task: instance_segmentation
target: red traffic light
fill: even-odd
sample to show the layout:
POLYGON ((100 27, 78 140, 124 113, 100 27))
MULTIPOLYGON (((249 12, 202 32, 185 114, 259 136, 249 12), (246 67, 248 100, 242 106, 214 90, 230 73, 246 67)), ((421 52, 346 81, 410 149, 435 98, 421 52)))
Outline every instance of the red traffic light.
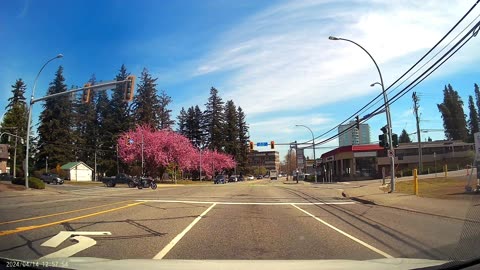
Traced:
POLYGON ((275 142, 273 141, 270 142, 271 149, 274 149, 275 145, 275 142))

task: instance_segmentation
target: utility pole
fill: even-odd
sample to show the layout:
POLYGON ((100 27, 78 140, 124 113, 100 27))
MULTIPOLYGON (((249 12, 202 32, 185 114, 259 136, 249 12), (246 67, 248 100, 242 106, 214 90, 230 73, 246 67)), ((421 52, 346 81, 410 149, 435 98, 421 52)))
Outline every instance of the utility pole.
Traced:
POLYGON ((418 101, 419 103, 419 98, 416 92, 413 92, 412 97, 414 104, 414 113, 416 120, 417 133, 418 147, 418 151, 419 161, 418 166, 419 170, 419 174, 421 174, 423 170, 422 153, 421 138, 420 125, 420 121, 418 112, 419 106, 418 101))

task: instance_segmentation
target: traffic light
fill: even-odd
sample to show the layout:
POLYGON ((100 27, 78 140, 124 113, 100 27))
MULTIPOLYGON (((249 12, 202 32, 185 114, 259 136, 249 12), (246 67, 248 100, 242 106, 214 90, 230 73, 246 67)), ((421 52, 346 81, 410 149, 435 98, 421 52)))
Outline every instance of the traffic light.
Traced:
POLYGON ((359 130, 360 126, 360 122, 358 114, 356 117, 356 129, 359 130))
POLYGON ((88 87, 92 86, 91 85, 91 83, 86 83, 84 86, 85 90, 84 88, 82 98, 82 103, 89 103, 91 98, 91 93, 92 89, 88 87))
POLYGON ((128 102, 133 100, 134 95, 135 81, 135 76, 133 75, 129 75, 126 80, 128 80, 129 81, 125 83, 124 90, 124 101, 128 102))
POLYGON ((273 141, 270 142, 271 149, 274 149, 275 145, 275 142, 273 141))
POLYGON ((254 144, 251 140, 249 143, 249 149, 252 150, 254 149, 254 144))
POLYGON ((388 142, 388 138, 386 134, 382 134, 378 136, 379 140, 379 146, 386 148, 390 147, 389 146, 388 142))
POLYGON ((398 135, 393 133, 392 136, 392 141, 393 147, 397 148, 399 146, 398 139, 398 135))

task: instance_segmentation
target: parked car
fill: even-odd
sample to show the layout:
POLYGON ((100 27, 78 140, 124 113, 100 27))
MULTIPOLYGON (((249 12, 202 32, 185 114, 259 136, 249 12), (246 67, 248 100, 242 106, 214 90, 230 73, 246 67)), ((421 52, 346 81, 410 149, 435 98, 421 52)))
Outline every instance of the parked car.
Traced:
POLYGON ((263 179, 263 176, 261 175, 259 175, 258 174, 257 179, 263 179))
POLYGON ((133 178, 123 173, 121 173, 113 177, 104 177, 100 180, 108 187, 115 187, 117 183, 118 184, 129 184, 127 185, 131 188, 136 187, 135 183, 133 178))
POLYGON ((11 181, 15 178, 12 177, 14 176, 7 173, 1 173, 0 176, 0 180, 3 181, 11 181))
POLYGON ((45 173, 44 172, 41 176, 41 180, 46 183, 49 184, 60 184, 60 185, 64 183, 64 180, 60 178, 57 174, 45 173))
POLYGON ((238 180, 236 176, 230 176, 228 180, 228 182, 237 182, 238 180))
POLYGON ((243 175, 241 175, 236 179, 239 181, 244 181, 245 179, 243 175))
POLYGON ((225 184, 226 182, 225 176, 223 175, 218 175, 215 177, 214 184, 225 184))
POLYGON ((248 180, 254 180, 255 179, 254 176, 250 175, 247 175, 246 178, 248 180))

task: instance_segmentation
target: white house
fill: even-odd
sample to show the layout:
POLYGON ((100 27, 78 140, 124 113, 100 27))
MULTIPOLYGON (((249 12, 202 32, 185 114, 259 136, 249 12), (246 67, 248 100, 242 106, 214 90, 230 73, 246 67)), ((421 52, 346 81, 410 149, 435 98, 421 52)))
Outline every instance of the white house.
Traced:
POLYGON ((81 162, 70 162, 61 166, 62 170, 66 171, 68 179, 72 181, 92 181, 92 179, 93 169, 91 168, 83 162, 79 161, 81 162))

